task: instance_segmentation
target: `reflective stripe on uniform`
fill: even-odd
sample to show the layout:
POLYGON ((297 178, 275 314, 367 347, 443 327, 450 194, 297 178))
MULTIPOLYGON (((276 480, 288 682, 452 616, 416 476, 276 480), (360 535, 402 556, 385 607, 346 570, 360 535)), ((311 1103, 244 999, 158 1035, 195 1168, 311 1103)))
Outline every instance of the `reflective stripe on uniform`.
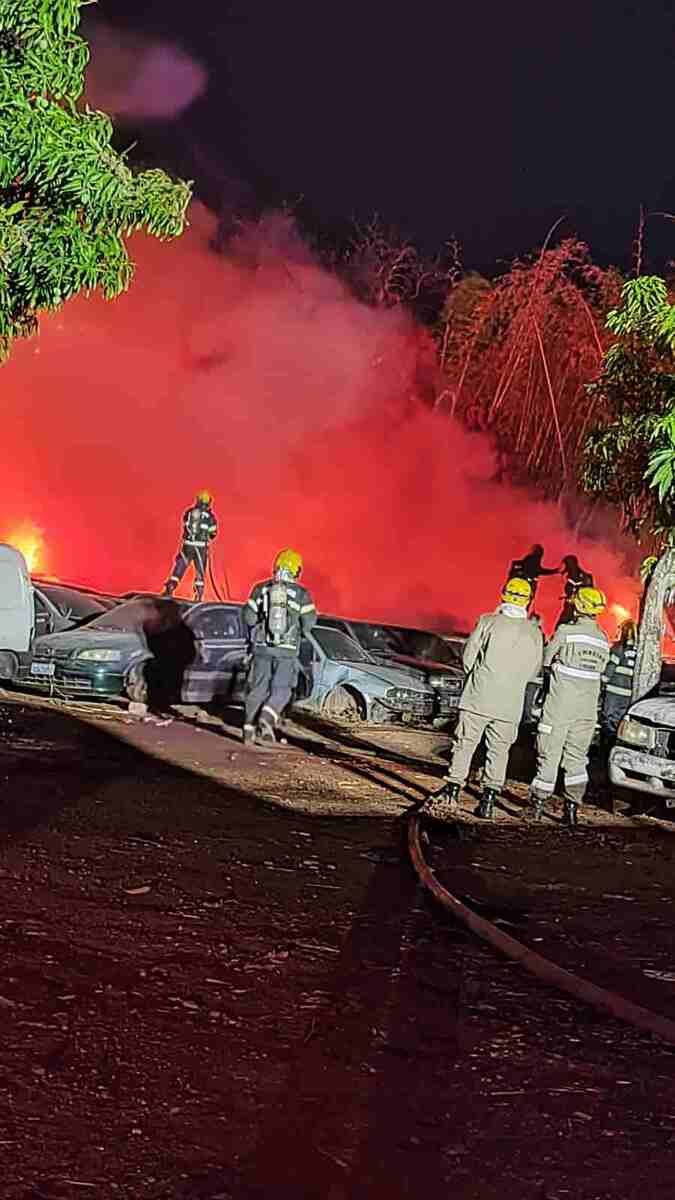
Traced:
POLYGON ((571 776, 565 775, 565 783, 569 786, 577 785, 588 781, 588 775, 585 771, 577 775, 571 776))
POLYGON ((300 611, 303 616, 311 612, 315 611, 315 605, 312 603, 306 604, 301 607, 300 611))
POLYGON ((627 696, 631 697, 632 693, 632 688, 623 688, 612 684, 608 684, 606 688, 606 692, 610 693, 627 696))
POLYGON ((296 612, 300 612, 300 606, 297 602, 292 600, 289 598, 287 601, 288 608, 296 612))
POLYGON ((197 541, 185 540, 183 545, 195 547, 199 547, 203 548, 208 544, 204 541, 197 541))
POLYGON ((635 668, 621 665, 616 667, 616 674, 621 674, 631 676, 634 674, 634 669, 635 668))
POLYGON ((558 663, 554 665, 554 672, 577 678, 592 680, 599 680, 601 677, 601 672, 589 671, 572 667, 568 667, 558 663))
POLYGON ((279 715, 269 704, 265 704, 262 708, 261 712, 268 712, 273 718, 276 724, 279 718, 279 715))
POLYGON ((540 722, 537 728, 539 733, 548 734, 552 733, 553 729, 552 725, 542 723, 540 722))
POLYGON ((553 793, 555 789, 555 784, 535 778, 532 782, 531 786, 531 790, 549 793, 553 793))
POLYGON ((566 643, 585 644, 601 647, 603 650, 607 650, 607 641, 584 634, 573 634, 571 635, 566 635, 565 639, 566 643))
POLYGON ((256 613, 258 610, 258 606, 257 601, 256 601, 251 598, 247 601, 248 606, 250 606, 256 613))

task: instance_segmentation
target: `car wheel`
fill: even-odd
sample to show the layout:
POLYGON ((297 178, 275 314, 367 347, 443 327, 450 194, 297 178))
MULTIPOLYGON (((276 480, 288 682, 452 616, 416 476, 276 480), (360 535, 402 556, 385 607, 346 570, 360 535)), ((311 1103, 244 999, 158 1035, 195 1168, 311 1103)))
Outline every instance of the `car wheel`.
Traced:
POLYGON ((132 701, 138 703, 147 703, 148 695, 148 689, 145 674, 145 664, 137 664, 130 669, 127 675, 125 683, 125 691, 128 698, 132 701))
POLYGON ((323 713, 331 719, 355 722, 363 718, 364 709, 359 696, 342 686, 337 686, 327 696, 323 705, 323 713))

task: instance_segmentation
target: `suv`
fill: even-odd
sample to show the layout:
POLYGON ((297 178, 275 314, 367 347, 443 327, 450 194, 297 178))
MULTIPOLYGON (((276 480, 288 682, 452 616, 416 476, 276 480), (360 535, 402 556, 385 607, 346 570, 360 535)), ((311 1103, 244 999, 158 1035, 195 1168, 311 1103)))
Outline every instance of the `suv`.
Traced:
POLYGON ((675 808, 675 662, 666 660, 663 664, 661 680, 656 693, 631 705, 620 724, 616 740, 609 757, 609 775, 612 785, 649 794, 664 801, 666 808, 675 808))

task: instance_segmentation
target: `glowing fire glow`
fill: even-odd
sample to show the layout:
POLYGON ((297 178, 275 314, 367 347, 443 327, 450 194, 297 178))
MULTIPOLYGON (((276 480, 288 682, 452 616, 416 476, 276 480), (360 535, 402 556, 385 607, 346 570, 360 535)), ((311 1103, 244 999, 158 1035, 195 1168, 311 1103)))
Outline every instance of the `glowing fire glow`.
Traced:
POLYGON ((44 543, 42 531, 34 527, 25 526, 15 530, 6 538, 6 542, 20 551, 23 555, 30 572, 38 570, 42 563, 44 550, 44 543))
POLYGON ((631 615, 629 610, 617 603, 613 603, 610 608, 610 611, 616 616, 618 621, 621 622, 630 619, 631 615))

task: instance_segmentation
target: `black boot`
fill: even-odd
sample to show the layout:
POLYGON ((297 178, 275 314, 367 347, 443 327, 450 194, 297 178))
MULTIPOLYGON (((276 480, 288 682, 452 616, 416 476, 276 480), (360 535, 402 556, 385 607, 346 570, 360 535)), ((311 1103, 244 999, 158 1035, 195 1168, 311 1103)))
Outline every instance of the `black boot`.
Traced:
POLYGON ((496 789, 485 789, 483 793, 475 815, 483 819, 489 820, 493 819, 494 805, 499 793, 496 789))
POLYGON ((568 827, 573 828, 577 826, 578 822, 578 804, 574 801, 569 799, 565 799, 563 813, 563 824, 568 827))

